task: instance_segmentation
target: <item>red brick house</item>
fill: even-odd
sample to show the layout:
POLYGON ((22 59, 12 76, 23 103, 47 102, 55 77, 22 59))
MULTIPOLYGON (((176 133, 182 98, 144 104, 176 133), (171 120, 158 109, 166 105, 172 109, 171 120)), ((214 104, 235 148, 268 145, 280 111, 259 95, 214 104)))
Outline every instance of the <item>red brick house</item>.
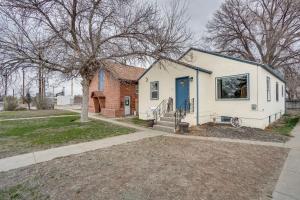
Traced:
POLYGON ((100 113, 104 116, 111 117, 119 117, 133 114, 137 111, 138 107, 137 103, 138 99, 137 92, 138 81, 137 80, 144 71, 144 69, 142 68, 113 63, 108 67, 109 71, 102 69, 98 71, 93 78, 89 90, 89 112, 100 113))

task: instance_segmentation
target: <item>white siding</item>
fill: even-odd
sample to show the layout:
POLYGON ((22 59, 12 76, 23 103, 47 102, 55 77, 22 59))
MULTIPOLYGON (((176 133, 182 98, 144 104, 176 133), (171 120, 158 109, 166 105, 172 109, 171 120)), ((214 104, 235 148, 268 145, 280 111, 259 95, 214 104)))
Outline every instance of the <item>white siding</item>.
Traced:
MULTIPOLYGON (((219 121, 221 116, 238 117, 242 119, 242 125, 251 127, 264 128, 269 125, 269 116, 272 116, 272 123, 275 119, 275 113, 279 119, 280 113, 284 115, 284 97, 282 97, 281 88, 284 83, 261 67, 254 65, 225 58, 192 50, 180 60, 184 62, 213 72, 210 74, 199 72, 199 124, 211 122, 215 119, 219 121), (216 95, 216 78, 226 76, 239 75, 242 74, 249 74, 249 99, 245 100, 217 100, 216 95), (266 76, 271 77, 271 93, 272 97, 271 102, 267 102, 266 76), (279 101, 276 103, 276 81, 279 85, 279 101), (257 105, 257 109, 253 110, 251 105, 257 105)), ((158 61, 139 81, 139 115, 141 119, 149 119, 153 118, 151 109, 155 108, 165 99, 172 97, 174 100, 173 104, 176 105, 175 98, 175 79, 186 76, 193 77, 193 81, 190 82, 190 99, 194 98, 196 104, 196 73, 198 73, 194 70, 169 61, 158 61), (150 82, 159 80, 159 100, 150 100, 150 82)), ((194 105, 195 112, 187 116, 184 121, 188 122, 192 125, 196 125, 196 105, 194 105)))
POLYGON ((206 94, 200 94, 200 103, 199 107, 200 111, 200 123, 202 118, 206 119, 202 121, 207 121, 207 115, 210 114, 210 122, 215 118, 218 120, 220 116, 224 116, 237 117, 241 118, 244 126, 247 126, 261 128, 265 128, 268 124, 268 116, 273 115, 274 119, 271 121, 274 121, 276 113, 284 113, 284 98, 281 97, 281 87, 284 83, 261 67, 229 59, 208 54, 195 51, 191 51, 181 59, 181 61, 209 70, 213 72, 210 79, 204 79, 199 86, 201 91, 206 91, 206 94), (249 74, 250 94, 249 100, 216 100, 216 78, 218 77, 245 74, 249 74), (272 102, 266 102, 266 74, 268 74, 271 78, 272 102), (279 102, 276 102, 275 91, 276 80, 279 84, 280 91, 279 102), (257 110, 252 110, 252 106, 253 104, 257 105, 257 110), (212 103, 207 103, 208 99, 210 99, 212 103))
MULTIPOLYGON (((187 77, 185 76, 193 77, 193 81, 190 84, 190 99, 195 98, 196 92, 195 81, 196 83, 196 71, 192 69, 182 66, 172 62, 166 61, 160 61, 153 66, 139 81, 139 117, 142 119, 152 119, 153 117, 151 109, 156 108, 162 101, 171 97, 174 99, 173 105, 176 106, 175 97, 175 79, 181 77, 187 77), (150 95, 150 82, 154 81, 159 81, 159 100, 151 100, 150 95)), ((195 124, 196 117, 191 117, 190 122, 191 124, 195 124)))

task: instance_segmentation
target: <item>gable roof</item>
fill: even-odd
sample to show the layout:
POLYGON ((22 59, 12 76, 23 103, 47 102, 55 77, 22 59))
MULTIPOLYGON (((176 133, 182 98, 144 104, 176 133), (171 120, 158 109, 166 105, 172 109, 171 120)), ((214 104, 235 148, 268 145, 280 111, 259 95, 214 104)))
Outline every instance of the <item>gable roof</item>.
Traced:
POLYGON ((212 71, 207 70, 199 67, 196 67, 187 63, 177 60, 175 60, 167 58, 162 58, 164 59, 159 59, 157 60, 145 71, 144 72, 138 79, 139 80, 156 64, 160 61, 165 60, 181 65, 188 68, 202 72, 209 74, 212 74, 212 71))
POLYGON ((113 75, 117 78, 121 80, 132 81, 137 81, 140 76, 144 73, 145 69, 140 67, 131 66, 118 63, 114 62, 110 62, 105 64, 106 66, 113 75))
POLYGON ((185 56, 191 51, 197 51, 199 52, 208 54, 224 58, 234 60, 236 61, 245 63, 253 65, 262 67, 264 69, 276 77, 280 80, 284 82, 285 82, 284 78, 280 72, 267 65, 266 65, 256 62, 243 59, 241 59, 229 56, 214 52, 204 50, 196 48, 191 48, 181 56, 178 60, 182 59, 185 56))

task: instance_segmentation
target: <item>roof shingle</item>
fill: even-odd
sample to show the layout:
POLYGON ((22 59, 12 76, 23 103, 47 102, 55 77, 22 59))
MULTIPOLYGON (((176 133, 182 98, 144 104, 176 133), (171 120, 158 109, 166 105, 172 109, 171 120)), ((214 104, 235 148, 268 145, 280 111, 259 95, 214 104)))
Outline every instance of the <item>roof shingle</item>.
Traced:
POLYGON ((106 66, 107 70, 111 72, 115 77, 121 80, 133 81, 137 81, 140 76, 144 73, 145 69, 140 67, 136 67, 122 64, 113 62, 109 62, 111 63, 107 63, 106 66))

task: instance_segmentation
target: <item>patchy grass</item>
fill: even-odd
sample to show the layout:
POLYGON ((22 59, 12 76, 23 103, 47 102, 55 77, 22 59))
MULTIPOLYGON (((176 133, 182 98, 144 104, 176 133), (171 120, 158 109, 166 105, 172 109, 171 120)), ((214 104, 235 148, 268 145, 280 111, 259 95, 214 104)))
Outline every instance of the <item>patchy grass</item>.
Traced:
POLYGON ((37 186, 33 187, 29 187, 29 185, 27 184, 17 184, 17 185, 10 187, 5 188, 0 190, 0 200, 21 200, 26 199, 39 200, 44 200, 49 199, 49 197, 48 195, 44 195, 39 192, 37 188, 37 186))
POLYGON ((31 110, 29 111, 10 111, 0 112, 0 120, 9 119, 27 118, 34 117, 39 117, 52 116, 69 115, 78 115, 78 113, 73 112, 69 111, 57 110, 31 110))
POLYGON ((273 132, 281 134, 281 135, 290 136, 291 132, 295 126, 296 126, 300 119, 300 115, 299 113, 297 114, 287 114, 282 117, 278 122, 276 122, 267 129, 273 132))
POLYGON ((139 119, 138 117, 128 117, 130 118, 126 118, 118 119, 118 121, 120 121, 133 124, 135 125, 144 127, 148 127, 148 121, 139 119))
POLYGON ((289 150, 284 148, 234 143, 218 142, 166 137, 155 137, 84 153, 65 157, 23 168, 0 173, 0 189, 7 188, 26 182, 26 186, 31 185, 39 187, 34 190, 53 199, 74 199, 78 200, 95 199, 102 199, 143 200, 148 199, 179 200, 203 199, 208 200, 241 200, 270 199, 273 190, 289 150))
POLYGON ((41 119, 28 120, 10 121, 0 122, 0 158, 33 151, 59 146, 67 144, 83 142, 108 137, 131 133, 135 130, 99 121, 92 121, 85 123, 79 123, 79 116, 68 116, 70 117, 65 117, 41 119))

